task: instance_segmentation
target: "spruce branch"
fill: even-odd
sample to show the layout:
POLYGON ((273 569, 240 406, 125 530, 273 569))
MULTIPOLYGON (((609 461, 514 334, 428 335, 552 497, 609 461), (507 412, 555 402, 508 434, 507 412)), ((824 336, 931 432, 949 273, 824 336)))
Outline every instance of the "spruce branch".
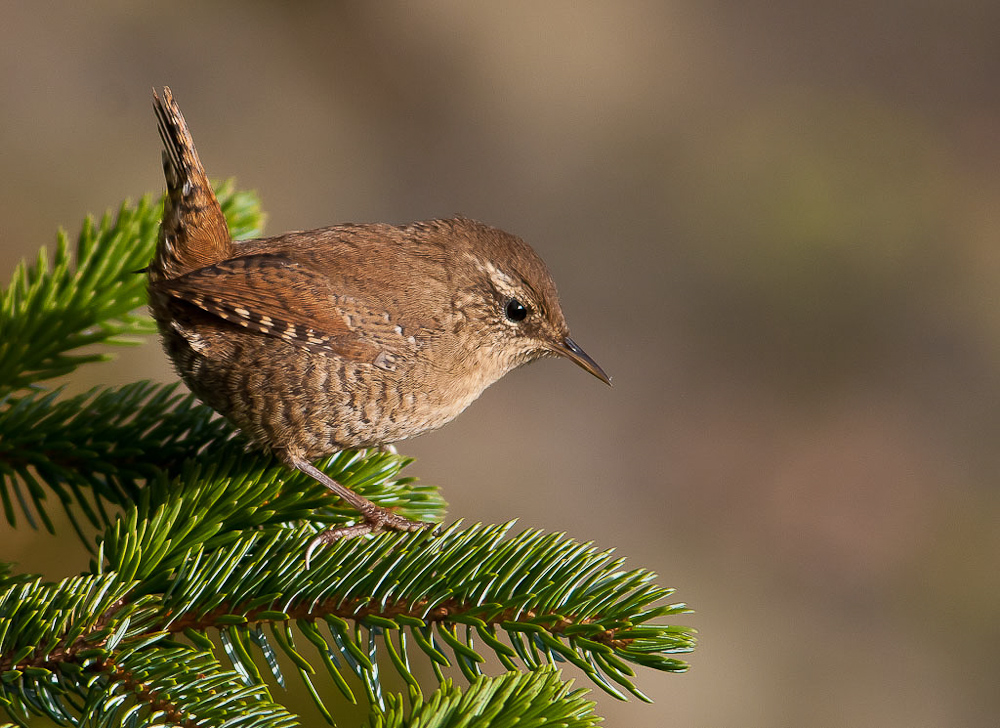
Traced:
POLYGON ((298 725, 298 718, 274 700, 265 685, 257 684, 231 689, 238 681, 238 675, 223 669, 211 652, 183 646, 151 650, 126 650, 115 659, 96 663, 91 669, 102 676, 92 681, 80 717, 87 723, 111 725, 174 725, 189 728, 206 725, 223 725, 234 728, 281 728, 298 725))
POLYGON ((440 533, 386 533, 367 539, 334 543, 305 571, 302 548, 311 528, 263 527, 213 543, 212 536, 193 530, 177 531, 177 518, 200 494, 174 490, 173 502, 164 503, 157 518, 139 518, 137 505, 108 531, 89 590, 108 594, 105 604, 90 605, 85 596, 65 605, 57 596, 80 592, 79 581, 46 588, 39 584, 11 587, 6 598, 17 610, 30 609, 34 619, 0 641, 0 673, 12 679, 41 670, 56 671, 62 659, 74 664, 82 653, 108 659, 108 634, 117 634, 124 649, 173 634, 207 650, 218 632, 233 667, 248 684, 259 684, 262 678, 251 654, 257 646, 279 682, 286 680, 273 654, 285 652, 322 711, 327 711, 315 683, 313 662, 321 661, 335 686, 351 701, 356 699, 342 670, 329 656, 339 652, 372 701, 379 703, 378 655, 383 653, 416 694, 420 687, 409 665, 408 644, 415 644, 437 670, 455 663, 470 680, 477 678, 487 649, 509 670, 570 661, 609 694, 625 699, 620 687, 643 700, 628 662, 670 672, 687 669, 675 655, 692 650, 690 631, 658 620, 685 612, 685 605, 662 603, 673 591, 656 586, 650 571, 620 569, 622 560, 560 535, 526 531, 509 538, 510 526, 451 526, 440 533), (307 655, 296 643, 291 627, 295 625, 316 654, 307 655), (47 631, 49 638, 40 651, 38 637, 47 631))
POLYGON ((548 666, 531 673, 510 672, 494 678, 482 676, 475 679, 464 692, 448 679, 425 701, 418 697, 408 717, 401 696, 388 696, 387 706, 374 712, 369 719, 369 728, 477 728, 484 726, 530 728, 557 726, 568 728, 590 728, 602 722, 593 712, 594 703, 585 699, 585 691, 572 691, 572 682, 563 683, 558 672, 548 666))
MULTIPOLYGON (((152 320, 136 311, 146 303, 146 279, 139 274, 153 254, 163 202, 154 204, 148 194, 134 205, 124 201, 115 216, 106 211, 99 223, 89 216, 82 225, 72 255, 68 235, 60 229, 52 264, 45 248, 41 248, 34 264, 19 263, 0 298, 0 397, 42 381, 65 375, 84 363, 105 360, 107 353, 80 350, 96 344, 134 344, 138 341, 129 337, 154 332, 152 320)), ((217 194, 234 235, 245 236, 259 233, 263 220, 255 194, 237 191, 231 181, 219 185, 217 194)))
MULTIPOLYGON (((257 453, 245 453, 239 443, 230 443, 225 451, 215 451, 211 460, 185 460, 174 480, 162 475, 140 492, 139 497, 106 531, 92 568, 97 572, 105 568, 128 574, 129 578, 147 579, 150 592, 161 591, 171 570, 184 567, 190 562, 192 549, 211 550, 236 542, 248 533, 258 536, 267 533, 267 527, 278 527, 283 533, 309 519, 313 532, 328 525, 347 525, 359 516, 323 486, 307 476, 257 453)), ((400 477, 400 472, 412 459, 381 451, 344 451, 320 464, 321 469, 333 478, 375 502, 413 518, 440 522, 446 505, 435 487, 417 483, 413 477, 400 477)), ((293 553, 302 557, 302 543, 293 553)))
POLYGON ((245 689, 263 689, 264 680, 251 654, 258 647, 278 681, 285 682, 275 654, 282 651, 290 660, 323 714, 329 715, 315 678, 317 662, 323 664, 335 687, 355 702, 347 677, 359 678, 372 705, 394 708, 382 696, 376 669, 383 653, 411 688, 411 701, 419 708, 420 688, 409 664, 408 638, 437 666, 456 661, 474 683, 487 648, 512 670, 517 658, 529 669, 568 660, 608 692, 623 697, 608 679, 640 697, 627 661, 673 672, 686 668, 674 655, 692 649, 690 631, 658 621, 685 611, 682 604, 657 604, 672 592, 653 585, 653 575, 643 570, 621 571, 619 559, 559 535, 527 531, 508 538, 509 527, 453 525, 441 534, 384 534, 359 542, 333 544, 307 573, 301 548, 309 528, 264 528, 244 534, 223 547, 192 547, 171 566, 161 556, 169 550, 169 528, 159 537, 146 537, 164 524, 123 517, 129 529, 120 546, 95 573, 48 585, 39 581, 10 585, 0 597, 0 697, 17 716, 32 713, 70 721, 81 675, 98 676, 109 698, 119 686, 143 686, 139 710, 194 716, 204 711, 201 668, 186 678, 176 670, 169 676, 187 702, 148 685, 178 658, 176 640, 184 636, 193 646, 192 660, 209 659, 212 632, 220 635, 233 671, 212 668, 213 685, 243 696, 245 689), (144 572, 143 564, 156 563, 155 576, 144 572), (298 647, 292 624, 305 639, 298 647))
POLYGON ((137 499, 141 483, 203 450, 224 444, 233 434, 228 424, 196 401, 192 395, 177 394, 177 384, 163 385, 140 382, 129 386, 99 389, 67 399, 58 399, 61 389, 49 392, 31 391, 22 396, 9 395, 0 402, 0 496, 7 523, 17 526, 16 501, 30 526, 36 525, 33 513, 38 515, 50 533, 54 530, 45 505, 49 494, 54 494, 83 541, 90 540, 78 516, 79 511, 92 527, 104 527, 111 523, 108 507, 121 508, 137 499))
MULTIPOLYGON (((60 230, 52 265, 45 247, 40 250, 34 266, 21 261, 0 296, 0 500, 6 520, 14 526, 18 509, 33 528, 39 519, 50 533, 54 529, 44 501, 53 492, 81 538, 87 540, 80 515, 93 526, 102 527, 110 522, 106 505, 122 505, 134 499, 137 481, 148 477, 166 461, 177 461, 226 436, 227 426, 191 399, 173 395, 174 388, 141 383, 122 388, 99 390, 60 402, 56 393, 40 391, 39 383, 68 373, 84 363, 108 359, 108 354, 93 349, 95 344, 133 344, 141 341, 128 337, 154 331, 151 319, 135 310, 146 304, 145 276, 138 274, 152 256, 163 205, 147 195, 134 205, 124 201, 114 217, 107 211, 98 224, 89 216, 82 225, 72 255, 67 234, 60 230)), ((218 197, 234 237, 260 234, 264 218, 255 194, 237 190, 231 180, 217 186, 218 197)))
MULTIPOLYGON (((355 514, 312 479, 288 470, 259 452, 247 452, 247 442, 235 436, 231 426, 189 395, 177 394, 177 386, 141 383, 97 390, 59 401, 59 391, 12 396, 0 402, 0 496, 6 519, 12 526, 17 524, 17 503, 29 524, 35 526, 34 512, 52 533, 52 524, 46 506, 48 495, 54 494, 85 544, 91 540, 78 514, 94 527, 103 528, 112 522, 111 514, 141 499, 140 485, 163 472, 182 472, 183 483, 198 479, 198 467, 184 469, 200 453, 212 464, 208 478, 237 478, 266 472, 269 488, 263 494, 235 494, 235 500, 260 514, 279 505, 279 512, 285 521, 311 517, 321 522, 334 523, 347 520, 355 514), (287 505, 291 501, 301 501, 298 506, 287 505)), ((411 460, 386 453, 371 452, 366 458, 354 451, 344 451, 326 462, 327 473, 374 500, 420 520, 441 521, 445 504, 431 486, 411 485, 415 479, 399 477, 399 472, 411 460)), ((233 523, 235 528, 256 525, 254 518, 233 523)))

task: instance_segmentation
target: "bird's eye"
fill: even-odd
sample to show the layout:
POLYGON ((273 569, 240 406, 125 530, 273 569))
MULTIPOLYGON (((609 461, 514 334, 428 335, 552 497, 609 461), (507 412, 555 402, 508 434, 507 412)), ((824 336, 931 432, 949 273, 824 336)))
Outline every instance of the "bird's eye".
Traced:
POLYGON ((528 314, 528 308, 516 299, 512 298, 506 304, 504 310, 505 316, 510 320, 514 322, 519 322, 524 321, 528 314))

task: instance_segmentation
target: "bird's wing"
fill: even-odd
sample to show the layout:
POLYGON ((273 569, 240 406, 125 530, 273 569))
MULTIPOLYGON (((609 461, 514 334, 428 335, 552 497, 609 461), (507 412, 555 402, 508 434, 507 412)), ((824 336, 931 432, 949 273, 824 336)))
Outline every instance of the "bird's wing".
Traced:
POLYGON ((210 314, 258 333, 279 338, 317 353, 366 362, 390 371, 396 368, 399 358, 412 351, 416 345, 415 339, 393 323, 387 313, 375 310, 337 291, 329 278, 280 254, 260 253, 231 259, 152 285, 159 291, 189 303, 210 314))

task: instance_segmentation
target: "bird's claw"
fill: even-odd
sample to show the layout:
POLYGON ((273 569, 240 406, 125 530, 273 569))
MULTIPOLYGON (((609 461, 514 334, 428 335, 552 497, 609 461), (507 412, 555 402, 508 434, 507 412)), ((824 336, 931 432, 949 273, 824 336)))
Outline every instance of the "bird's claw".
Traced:
POLYGON ((397 531, 414 532, 436 525, 431 523, 412 520, 399 515, 388 510, 379 508, 363 514, 365 520, 355 525, 331 528, 319 533, 308 543, 305 554, 305 564, 306 570, 310 568, 312 556, 319 547, 346 538, 351 538, 393 530, 397 531))

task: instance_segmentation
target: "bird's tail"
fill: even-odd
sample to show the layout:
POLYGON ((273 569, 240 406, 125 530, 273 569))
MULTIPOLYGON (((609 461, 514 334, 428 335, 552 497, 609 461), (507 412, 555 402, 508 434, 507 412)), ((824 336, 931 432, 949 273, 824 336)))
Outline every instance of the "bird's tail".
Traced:
POLYGON ((165 87, 161 96, 153 91, 153 103, 159 133, 164 145, 162 157, 167 192, 155 256, 148 269, 151 280, 170 279, 199 268, 217 263, 232 256, 233 246, 226 221, 200 160, 185 120, 172 96, 170 89, 165 87))

